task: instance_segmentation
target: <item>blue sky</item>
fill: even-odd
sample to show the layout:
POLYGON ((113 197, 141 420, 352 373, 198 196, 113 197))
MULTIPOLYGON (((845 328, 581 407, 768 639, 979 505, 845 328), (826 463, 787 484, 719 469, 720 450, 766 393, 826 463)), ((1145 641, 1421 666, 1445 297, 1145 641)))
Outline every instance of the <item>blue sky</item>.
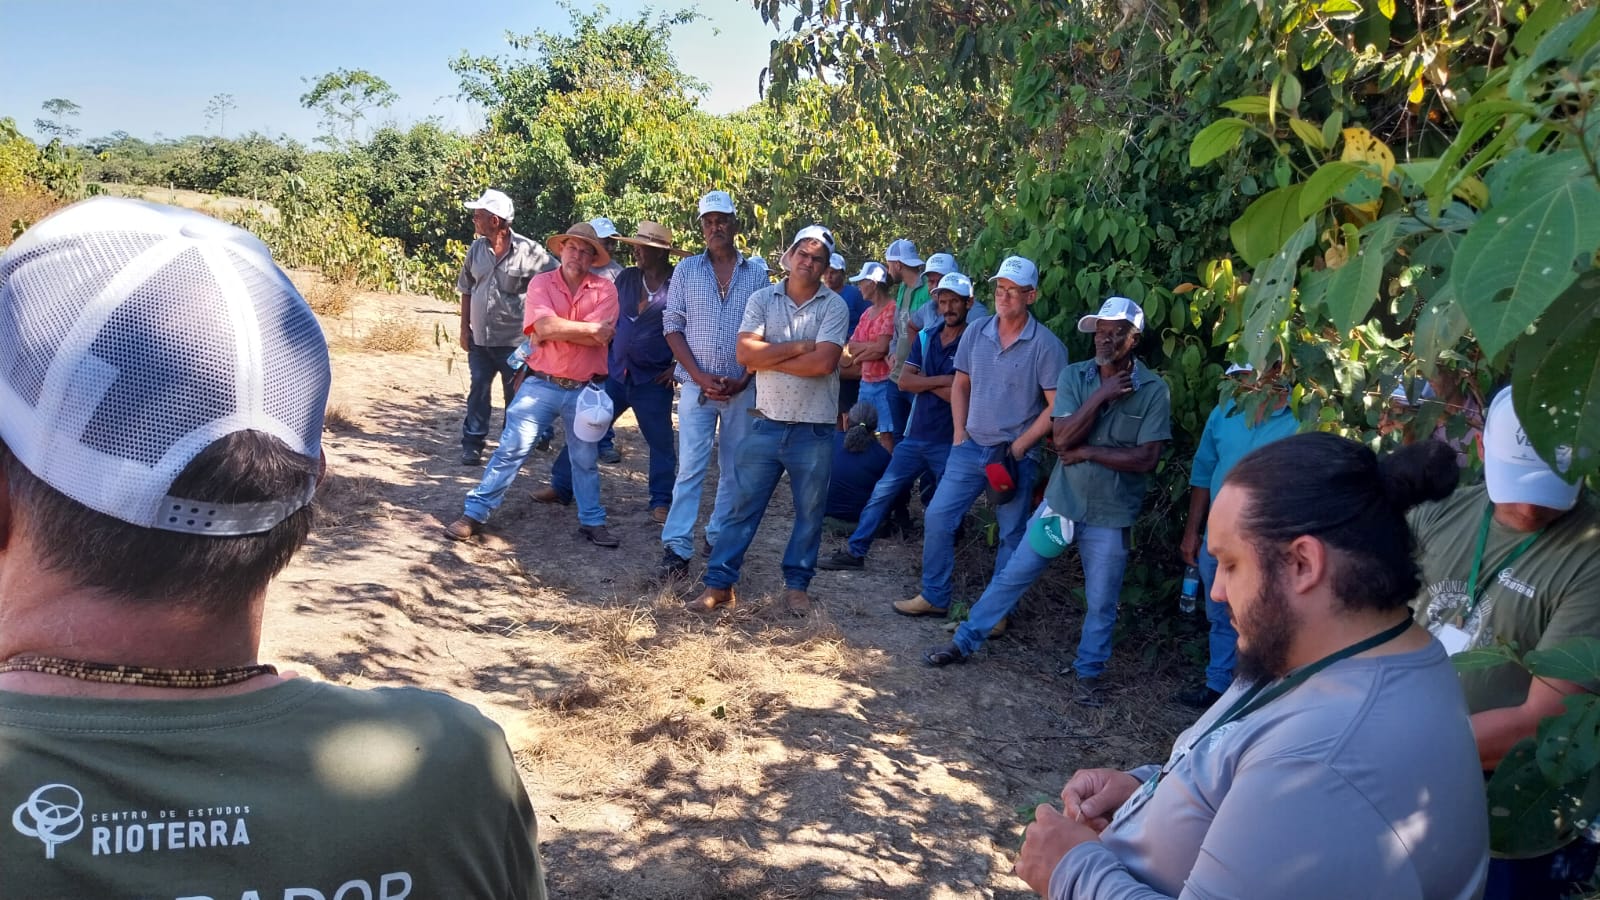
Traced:
MULTIPOLYGON (((505 31, 568 30, 568 14, 551 0, 482 0, 466 4, 421 0, 0 0, 0 117, 12 117, 27 135, 38 137, 32 124, 45 100, 61 96, 83 107, 75 121, 84 139, 120 130, 142 138, 215 132, 203 113, 213 94, 231 93, 238 106, 226 116, 229 136, 255 130, 309 142, 321 132, 317 114, 298 105, 307 85, 301 81, 341 67, 366 69, 390 82, 401 99, 386 114, 403 125, 437 115, 446 126, 469 131, 481 122, 477 107, 453 99, 459 84, 447 64, 464 50, 476 55, 506 55, 505 31)), ((678 28, 672 46, 682 69, 710 86, 701 104, 712 113, 736 110, 758 101, 757 81, 776 33, 747 0, 708 0, 697 7, 706 20, 678 28)), ((637 0, 614 0, 607 5, 614 17, 630 18, 648 4, 637 0)), ((655 3, 656 10, 695 5, 655 3)))

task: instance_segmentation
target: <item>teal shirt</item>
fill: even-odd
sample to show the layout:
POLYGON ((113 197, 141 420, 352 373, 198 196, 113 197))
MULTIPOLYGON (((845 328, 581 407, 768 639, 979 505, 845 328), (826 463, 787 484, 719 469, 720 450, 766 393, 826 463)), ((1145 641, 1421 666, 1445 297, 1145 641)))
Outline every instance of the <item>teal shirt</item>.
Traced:
MULTIPOLYGON (((1099 527, 1118 528, 1131 526, 1137 517, 1149 480, 1148 474, 1119 472, 1097 463, 1087 461, 1066 465, 1057 463, 1045 495, 1051 508, 1075 521, 1099 527)), ((1133 392, 1101 408, 1086 445, 1125 448, 1171 439, 1170 392, 1165 382, 1136 359, 1132 370, 1133 392)), ((1059 377, 1052 416, 1059 419, 1077 412, 1101 383, 1098 365, 1092 359, 1065 367, 1059 377)))
POLYGON ((1290 411, 1287 404, 1270 412, 1261 422, 1251 425, 1249 412, 1237 407, 1233 398, 1228 397, 1212 410, 1205 425, 1193 460, 1190 482, 1191 486, 1208 489, 1214 499, 1228 473, 1239 460, 1257 448, 1297 433, 1300 429, 1300 422, 1290 411))

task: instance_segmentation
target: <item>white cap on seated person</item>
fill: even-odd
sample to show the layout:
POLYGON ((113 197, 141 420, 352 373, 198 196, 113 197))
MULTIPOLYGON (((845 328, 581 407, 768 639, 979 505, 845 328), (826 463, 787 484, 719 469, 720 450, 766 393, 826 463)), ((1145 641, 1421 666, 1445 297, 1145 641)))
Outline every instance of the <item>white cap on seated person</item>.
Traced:
MULTIPOLYGON (((1566 511, 1576 506, 1583 482, 1570 483, 1540 457, 1531 444, 1513 408, 1511 388, 1506 388, 1491 401, 1482 436, 1486 486, 1490 499, 1496 504, 1525 504, 1566 511)), ((1571 466, 1572 447, 1563 445, 1556 450, 1557 463, 1562 472, 1571 466)))
POLYGON ((957 272, 952 272, 944 275, 935 291, 950 291, 968 299, 974 296, 974 290, 970 278, 964 274, 957 272))
POLYGON ((1094 333, 1099 322, 1104 321, 1127 321, 1131 323, 1134 331, 1143 333, 1145 325, 1145 316, 1140 306, 1130 299, 1122 297, 1111 297, 1104 302, 1097 314, 1083 316, 1078 323, 1078 331, 1086 333, 1094 333))
POLYGON ((1038 282, 1038 268, 1031 260, 1018 256, 1010 256, 1005 259, 995 273, 987 280, 994 282, 1002 279, 1010 281, 1019 287, 1030 288, 1036 287, 1038 282))

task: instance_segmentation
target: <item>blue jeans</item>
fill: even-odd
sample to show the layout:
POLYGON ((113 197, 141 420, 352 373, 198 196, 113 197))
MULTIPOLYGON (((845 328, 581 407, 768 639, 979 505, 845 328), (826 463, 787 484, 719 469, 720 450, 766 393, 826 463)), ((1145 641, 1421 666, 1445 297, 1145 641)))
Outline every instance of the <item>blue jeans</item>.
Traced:
POLYGON ((886 380, 879 382, 860 382, 859 402, 872 405, 877 412, 878 422, 874 431, 880 433, 891 433, 898 436, 899 432, 894 429, 894 415, 890 398, 891 394, 900 392, 892 382, 886 380))
POLYGON ((914 394, 900 390, 897 384, 891 382, 892 388, 888 393, 892 415, 893 425, 892 432, 897 437, 903 436, 907 426, 914 394))
MULTIPOLYGON (((1095 526, 1075 521, 1075 540, 1084 569, 1087 609, 1074 667, 1080 677, 1099 676, 1110 653, 1111 641, 1127 554, 1124 529, 1095 526)), ((1050 560, 1037 554, 1026 541, 1012 553, 1004 567, 997 566, 995 576, 956 633, 955 642, 964 654, 971 654, 983 645, 992 629, 1014 609, 1021 597, 1047 567, 1050 560)), ((1029 519, 1037 518, 1044 506, 1042 502, 1029 519)))
MULTIPOLYGON (((984 466, 998 460, 1008 449, 1006 443, 986 448, 969 437, 964 443, 951 448, 933 500, 925 512, 922 585, 922 596, 932 607, 947 608, 951 600, 954 568, 954 536, 966 513, 988 484, 984 466)), ((1002 571, 1025 534, 1038 467, 1031 453, 1018 463, 1018 483, 1015 497, 995 511, 999 531, 999 544, 994 570, 1002 571)))
POLYGON ((1209 626, 1209 656, 1206 674, 1206 686, 1219 692, 1225 691, 1232 683, 1236 657, 1237 632, 1229 619, 1229 608, 1227 604, 1219 603, 1211 599, 1211 589, 1214 584, 1218 565, 1217 560, 1208 551, 1204 538, 1198 556, 1198 564, 1201 574, 1203 594, 1206 600, 1206 615, 1209 626))
POLYGON ((465 516, 484 523, 502 503, 507 490, 530 451, 540 430, 549 429, 558 415, 563 420, 567 435, 567 445, 580 525, 589 526, 605 524, 606 516, 600 498, 597 443, 578 440, 575 427, 576 403, 582 388, 564 389, 548 381, 529 375, 506 411, 506 423, 499 442, 486 467, 482 483, 465 497, 465 516))
POLYGON ((694 556, 693 532, 699 513, 703 486, 714 443, 717 449, 719 474, 713 510, 705 528, 705 540, 716 546, 731 513, 735 495, 736 455, 754 420, 749 414, 755 400, 754 388, 749 388, 727 401, 701 401, 703 393, 693 381, 684 381, 681 386, 678 404, 678 474, 673 486, 668 517, 662 531, 662 545, 681 558, 690 559, 694 556))
POLYGON ((501 383, 505 406, 509 407, 512 401, 511 382, 515 371, 506 361, 515 350, 515 346, 498 347, 482 346, 471 340, 469 331, 467 358, 470 382, 462 433, 462 450, 481 452, 485 446, 492 416, 491 390, 497 374, 501 383))
POLYGON ((849 553, 859 557, 866 557, 874 538, 897 499, 920 474, 929 473, 935 481, 942 477, 951 448, 947 442, 918 439, 905 439, 896 444, 889 465, 877 483, 859 519, 858 524, 848 543, 849 553))
POLYGON ((805 591, 814 575, 821 538, 832 459, 834 424, 786 423, 756 418, 737 455, 735 467, 737 492, 732 514, 714 545, 704 580, 707 588, 729 588, 738 581, 744 557, 783 473, 788 472, 793 496, 794 522, 782 562, 785 587, 805 591))
MULTIPOLYGON (((629 384, 608 377, 605 387, 614 407, 614 419, 632 407, 640 430, 649 448, 648 481, 650 508, 666 508, 671 504, 677 457, 671 418, 673 391, 671 386, 652 382, 629 384)), ((564 500, 572 497, 572 478, 568 460, 568 451, 564 446, 552 467, 551 486, 564 500)), ((596 447, 602 449, 608 445, 603 437, 596 447)))

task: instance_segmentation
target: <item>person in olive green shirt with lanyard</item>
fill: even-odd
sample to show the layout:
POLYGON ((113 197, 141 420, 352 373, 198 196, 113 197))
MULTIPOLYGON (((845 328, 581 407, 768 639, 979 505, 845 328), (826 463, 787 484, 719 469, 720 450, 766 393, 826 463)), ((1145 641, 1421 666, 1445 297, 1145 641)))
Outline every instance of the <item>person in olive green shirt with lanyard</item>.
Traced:
MULTIPOLYGON (((1534 452, 1515 414, 1509 388, 1492 401, 1483 434, 1485 484, 1461 487, 1444 501, 1419 507, 1408 516, 1420 546, 1425 586, 1413 603, 1418 620, 1432 631, 1449 653, 1513 642, 1522 652, 1552 647, 1575 637, 1600 637, 1600 511, 1579 484, 1569 484, 1534 452)), ((1524 667, 1510 663, 1460 673, 1483 768, 1492 771, 1519 740, 1534 737, 1540 719, 1564 712, 1564 696, 1600 687, 1546 678, 1534 679, 1524 667)), ((1560 897, 1594 872, 1596 845, 1570 833, 1564 847, 1549 846, 1550 853, 1531 859, 1493 860, 1487 897, 1560 897)), ((1600 780, 1591 778, 1590 793, 1600 789, 1600 780)))
MULTIPOLYGON (((1087 612, 1077 653, 1075 702, 1093 707, 1104 703, 1100 677, 1110 653, 1110 645, 1128 550, 1128 532, 1140 509, 1149 478, 1171 433, 1169 387, 1132 355, 1144 328, 1143 310, 1131 300, 1115 296, 1104 303, 1097 315, 1083 316, 1078 330, 1094 334, 1095 358, 1067 366, 1060 376, 1055 399, 1053 440, 1059 457, 1044 499, 1033 515, 1033 521, 1058 513, 1076 538, 1085 574, 1087 612)), ((1022 542, 974 606, 949 646, 928 651, 924 661, 936 666, 961 661, 975 652, 1047 566, 1050 557, 1039 554, 1031 539, 1022 542)))

